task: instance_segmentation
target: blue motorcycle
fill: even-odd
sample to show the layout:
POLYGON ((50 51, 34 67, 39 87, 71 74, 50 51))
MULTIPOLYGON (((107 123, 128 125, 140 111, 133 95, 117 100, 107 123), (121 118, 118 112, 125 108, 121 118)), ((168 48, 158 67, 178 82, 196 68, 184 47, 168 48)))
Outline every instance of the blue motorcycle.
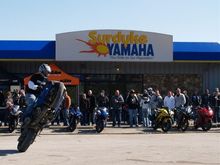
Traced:
POLYGON ((78 124, 79 123, 82 116, 82 114, 78 108, 71 108, 69 114, 69 125, 67 129, 72 132, 75 130, 78 124))
POLYGON ((96 130, 98 133, 102 132, 106 124, 108 118, 109 112, 108 114, 108 109, 105 107, 98 107, 95 113, 95 120, 96 126, 96 130))
POLYGON ((24 120, 24 122, 21 128, 21 134, 18 140, 18 143, 17 148, 19 152, 25 152, 34 141, 38 133, 40 133, 45 125, 53 120, 57 111, 59 110, 58 108, 62 102, 64 98, 64 94, 66 89, 63 83, 62 82, 54 81, 48 81, 44 87, 43 87, 42 91, 38 97, 35 101, 29 121, 24 120))

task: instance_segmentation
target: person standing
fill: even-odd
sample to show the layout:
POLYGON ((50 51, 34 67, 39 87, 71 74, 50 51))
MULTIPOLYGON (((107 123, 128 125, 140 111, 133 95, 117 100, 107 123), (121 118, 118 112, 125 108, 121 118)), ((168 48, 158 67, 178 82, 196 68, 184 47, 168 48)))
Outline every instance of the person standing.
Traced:
POLYGON ((191 100, 193 108, 195 108, 201 105, 202 100, 200 95, 199 94, 198 90, 195 90, 194 94, 192 95, 192 99, 191 100))
POLYGON ((201 105, 206 107, 209 106, 210 106, 211 102, 211 95, 209 91, 209 89, 206 89, 204 94, 203 94, 201 99, 202 99, 201 105))
POLYGON ((140 102, 140 106, 142 110, 142 117, 143 127, 149 127, 151 126, 151 122, 148 117, 151 113, 150 102, 150 97, 147 91, 148 90, 144 90, 144 93, 142 97, 141 98, 140 102))
POLYGON ((119 90, 116 90, 115 93, 114 97, 113 95, 111 99, 112 107, 112 119, 113 123, 112 126, 115 127, 116 123, 116 119, 117 121, 118 126, 119 128, 121 124, 121 120, 122 106, 123 102, 124 104, 124 100, 122 96, 123 95, 121 95, 119 90))
POLYGON ((105 91, 103 89, 100 93, 100 94, 97 99, 97 103, 98 107, 106 107, 108 110, 109 106, 109 98, 105 95, 105 91))
POLYGON ((177 88, 175 98, 175 108, 179 108, 184 106, 186 102, 186 100, 185 96, 182 92, 181 94, 181 89, 179 88, 177 88))
POLYGON ((183 115, 179 115, 182 113, 177 113, 183 109, 180 108, 184 107, 184 106, 186 103, 186 99, 184 94, 182 92, 181 94, 181 89, 179 88, 177 88, 175 98, 175 107, 177 110, 176 112, 175 110, 174 117, 174 122, 177 122, 177 125, 180 120, 182 116, 183 115))
POLYGON ((154 101, 155 103, 157 108, 162 108, 163 104, 163 99, 161 95, 159 90, 156 90, 156 94, 155 92, 156 97, 154 101))
POLYGON ((184 90, 183 93, 185 97, 186 101, 187 102, 183 105, 186 107, 188 107, 190 104, 190 98, 189 98, 187 90, 184 90))
POLYGON ((2 90, 0 90, 0 107, 4 107, 5 105, 5 98, 2 90))
POLYGON ((175 99, 173 95, 172 91, 168 91, 168 92, 167 96, 165 96, 164 101, 164 105, 166 108, 167 106, 169 110, 173 110, 175 107, 175 99))
POLYGON ((212 106, 214 110, 214 122, 220 122, 220 95, 219 88, 216 88, 213 94, 212 99, 212 106))
POLYGON ((139 106, 139 102, 134 90, 132 89, 130 92, 128 97, 126 101, 128 106, 129 117, 129 121, 130 127, 133 127, 133 124, 137 125, 135 126, 138 127, 137 120, 137 114, 139 106))
POLYGON ((88 121, 87 122, 89 126, 91 121, 92 125, 94 124, 94 113, 96 106, 96 99, 92 92, 92 90, 89 90, 87 96, 87 97, 89 101, 89 109, 88 107, 89 111, 88 121))
POLYGON ((67 92, 68 91, 65 91, 63 103, 62 113, 63 117, 64 126, 68 126, 69 124, 69 111, 71 104, 71 99, 67 92))
POLYGON ((88 108, 89 110, 89 101, 86 97, 86 95, 87 94, 83 93, 80 99, 80 110, 82 114, 81 125, 84 126, 88 123, 86 122, 90 119, 88 119, 89 113, 88 108))

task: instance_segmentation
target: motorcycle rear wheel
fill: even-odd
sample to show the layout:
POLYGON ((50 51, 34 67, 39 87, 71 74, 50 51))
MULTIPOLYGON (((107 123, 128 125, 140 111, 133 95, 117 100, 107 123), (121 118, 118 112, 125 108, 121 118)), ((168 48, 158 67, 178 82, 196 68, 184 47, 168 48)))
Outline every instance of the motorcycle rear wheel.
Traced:
POLYGON ((17 146, 18 151, 21 152, 25 152, 34 141, 36 137, 37 133, 34 129, 28 129, 26 135, 22 135, 22 134, 19 136, 24 136, 23 138, 19 137, 19 142, 17 146))
POLYGON ((161 127, 164 133, 165 132, 166 132, 170 130, 172 126, 172 120, 169 118, 164 118, 162 122, 161 127))
POLYGON ((203 124, 202 126, 202 130, 205 131, 207 131, 211 129, 212 125, 212 121, 210 119, 208 122, 203 124))

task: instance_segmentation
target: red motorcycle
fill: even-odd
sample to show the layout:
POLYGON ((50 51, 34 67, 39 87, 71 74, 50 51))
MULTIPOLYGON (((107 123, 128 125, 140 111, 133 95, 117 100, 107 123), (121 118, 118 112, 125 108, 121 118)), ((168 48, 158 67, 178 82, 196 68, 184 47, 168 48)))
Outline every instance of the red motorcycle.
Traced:
POLYGON ((195 125, 194 126, 196 130, 198 127, 202 127, 203 131, 207 131, 211 129, 212 125, 212 121, 213 115, 214 114, 212 109, 208 106, 209 107, 197 107, 196 110, 197 115, 196 116, 195 121, 195 125))

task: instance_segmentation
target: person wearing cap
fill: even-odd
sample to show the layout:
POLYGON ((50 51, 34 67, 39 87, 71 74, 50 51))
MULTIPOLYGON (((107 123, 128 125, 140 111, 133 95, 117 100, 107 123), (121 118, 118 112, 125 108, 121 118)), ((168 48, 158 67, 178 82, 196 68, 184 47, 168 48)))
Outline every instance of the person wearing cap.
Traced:
POLYGON ((128 106, 129 117, 129 121, 130 127, 134 127, 133 126, 134 123, 136 127, 138 127, 137 116, 137 114, 139 106, 139 101, 136 95, 134 90, 132 89, 130 92, 128 97, 127 98, 126 102, 128 106))
POLYGON ((142 117, 143 127, 150 127, 151 123, 148 117, 151 113, 150 104, 150 95, 149 95, 147 90, 144 90, 143 95, 141 98, 140 102, 140 106, 142 109, 142 117))

